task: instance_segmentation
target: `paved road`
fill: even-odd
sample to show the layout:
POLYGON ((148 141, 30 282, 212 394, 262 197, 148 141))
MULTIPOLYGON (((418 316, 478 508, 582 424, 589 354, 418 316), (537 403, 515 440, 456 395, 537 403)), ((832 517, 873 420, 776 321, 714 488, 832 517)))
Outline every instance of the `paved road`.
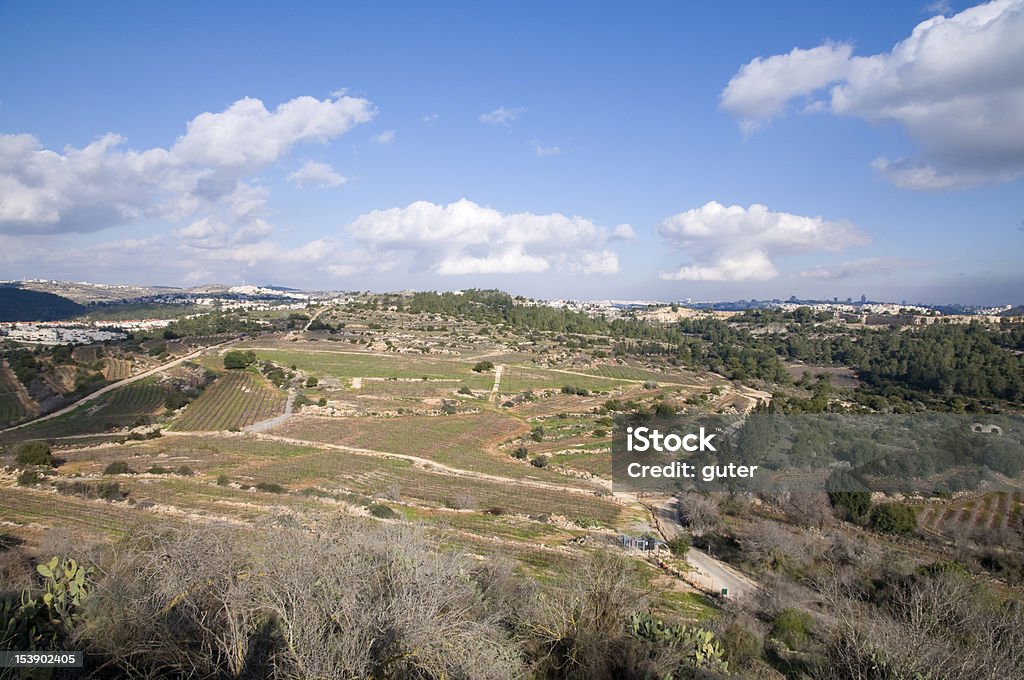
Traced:
POLYGON ((86 403, 93 401, 114 390, 123 386, 159 373, 192 359, 207 351, 225 347, 238 342, 240 342, 236 339, 208 347, 201 348, 176 359, 138 374, 111 384, 87 395, 67 406, 43 416, 0 431, 4 432, 16 430, 26 426, 56 418, 71 412, 86 403))
MULTIPOLYGON (((687 554, 687 562, 698 570, 694 580, 711 592, 720 593, 723 588, 727 588, 730 597, 738 598, 757 590, 758 586, 755 581, 723 562, 696 548, 691 548, 687 554)), ((658 527, 666 541, 684 531, 678 517, 676 500, 672 498, 652 507, 658 527)))

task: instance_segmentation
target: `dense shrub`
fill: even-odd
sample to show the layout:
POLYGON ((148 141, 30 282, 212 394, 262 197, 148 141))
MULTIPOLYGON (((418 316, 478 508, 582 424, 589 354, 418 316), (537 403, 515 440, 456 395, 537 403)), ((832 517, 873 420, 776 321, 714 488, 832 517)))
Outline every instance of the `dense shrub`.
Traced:
POLYGON ((190 400, 189 396, 181 390, 174 390, 165 398, 165 407, 170 411, 178 410, 188 404, 190 400))
POLYGON ((387 505, 380 503, 372 503, 367 508, 372 516, 383 519, 395 519, 400 517, 400 515, 387 505))
POLYGON ((38 470, 29 468, 22 471, 17 478, 17 484, 20 486, 31 486, 43 481, 44 477, 38 470))
POLYGON ((691 546, 691 539, 685 534, 679 534, 667 542, 668 547, 674 556, 681 558, 685 558, 691 546))
POLYGON ((50 446, 44 442, 25 442, 17 446, 15 450, 16 459, 19 464, 28 465, 37 465, 52 466, 54 462, 50 446))
POLYGON ((125 461, 114 461, 107 465, 104 470, 103 474, 107 475, 126 474, 131 474, 134 472, 125 461))
POLYGON ((813 622, 811 615, 804 611, 792 608, 783 608, 774 618, 772 622, 772 635, 787 645, 790 649, 797 650, 802 648, 809 640, 813 622))
POLYGON ((261 482, 255 485, 255 488, 260 491, 279 494, 287 492, 286 490, 282 485, 275 483, 261 482))
POLYGON ((885 503, 874 507, 871 512, 869 522, 870 528, 881 533, 894 534, 904 534, 914 531, 917 527, 917 519, 913 508, 901 503, 885 503))
POLYGON ((866 519, 871 509, 871 492, 851 491, 833 491, 828 493, 829 500, 845 519, 857 522, 866 519))

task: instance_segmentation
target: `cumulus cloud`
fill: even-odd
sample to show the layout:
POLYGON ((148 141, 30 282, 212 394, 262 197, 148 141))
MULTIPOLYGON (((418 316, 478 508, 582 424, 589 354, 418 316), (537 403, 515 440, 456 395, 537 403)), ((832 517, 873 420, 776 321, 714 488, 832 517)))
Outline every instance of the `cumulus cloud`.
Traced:
POLYGON ((773 258, 789 254, 812 251, 833 251, 868 243, 868 237, 847 221, 828 221, 819 216, 812 217, 771 211, 764 205, 754 204, 747 208, 738 205, 726 206, 712 200, 704 206, 671 216, 658 225, 658 233, 670 245, 686 253, 692 260, 675 271, 660 274, 662 279, 672 280, 721 281, 761 281, 775 278, 779 273, 773 258))
POLYGON ((909 269, 920 268, 926 266, 925 262, 911 258, 889 257, 878 257, 876 258, 866 258, 844 262, 838 265, 830 266, 819 265, 813 268, 800 272, 800 277, 828 280, 833 280, 853 278, 864 276, 887 276, 894 272, 909 269))
POLYGON ((313 161, 307 161, 302 167, 287 176, 288 181, 300 187, 314 186, 325 188, 338 186, 348 181, 346 177, 336 172, 329 164, 313 161))
POLYGON ((479 118, 480 122, 491 125, 503 125, 508 126, 517 119, 525 112, 526 108, 508 108, 500 106, 494 110, 480 115, 479 118))
POLYGON ((219 210, 237 219, 253 218, 266 201, 265 194, 243 181, 274 163, 299 143, 328 141, 373 118, 376 109, 367 100, 341 96, 322 100, 304 96, 291 99, 270 112, 259 99, 243 98, 219 113, 202 113, 187 124, 186 132, 168 148, 157 147, 141 151, 127 148, 125 138, 109 133, 82 148, 67 147, 61 152, 43 148, 38 139, 28 134, 0 135, 0 231, 11 233, 56 233, 96 231, 144 218, 181 221, 219 210))
POLYGON ((396 134, 394 130, 389 130, 373 135, 370 139, 371 142, 377 144, 389 144, 394 141, 396 134))
POLYGON ((554 213, 543 215, 528 213, 506 214, 463 199, 446 206, 420 200, 405 207, 373 211, 360 216, 346 228, 358 243, 388 259, 401 254, 411 254, 415 268, 429 270, 441 275, 537 273, 553 268, 583 273, 608 274, 618 271, 618 259, 614 251, 599 249, 609 238, 608 231, 585 218, 554 213))
POLYGON ((849 44, 826 44, 809 50, 795 48, 787 54, 755 59, 743 66, 729 82, 721 95, 721 106, 737 116, 745 133, 753 132, 765 121, 783 112, 790 100, 797 97, 805 97, 825 86, 844 78, 848 72, 852 48, 849 44))
POLYGON ((948 16, 935 16, 917 25, 908 37, 895 45, 890 51, 868 56, 853 56, 849 45, 828 45, 754 60, 742 67, 722 92, 721 106, 735 115, 746 133, 785 110, 794 97, 813 97, 809 107, 876 122, 893 121, 903 126, 920 149, 921 158, 888 160, 879 169, 882 176, 902 187, 914 189, 948 189, 1010 179, 1024 173, 1024 70, 1024 0, 997 0, 948 16))

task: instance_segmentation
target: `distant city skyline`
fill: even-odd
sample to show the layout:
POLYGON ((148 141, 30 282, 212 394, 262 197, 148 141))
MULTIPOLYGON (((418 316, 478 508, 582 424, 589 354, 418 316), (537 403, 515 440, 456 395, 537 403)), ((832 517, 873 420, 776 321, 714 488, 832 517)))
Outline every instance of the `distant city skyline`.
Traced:
POLYGON ((178 286, 251 283, 323 290, 443 290, 497 288, 536 298, 699 300, 860 298, 930 304, 1019 304, 1024 302, 1024 179, 1024 0, 999 0, 981 5, 872 2, 843 7, 810 3, 683 6, 676 3, 574 7, 535 3, 473 6, 439 3, 378 7, 316 2, 290 8, 275 3, 88 6, 73 3, 0 5, 0 55, 9 75, 0 87, 0 277, 178 286))

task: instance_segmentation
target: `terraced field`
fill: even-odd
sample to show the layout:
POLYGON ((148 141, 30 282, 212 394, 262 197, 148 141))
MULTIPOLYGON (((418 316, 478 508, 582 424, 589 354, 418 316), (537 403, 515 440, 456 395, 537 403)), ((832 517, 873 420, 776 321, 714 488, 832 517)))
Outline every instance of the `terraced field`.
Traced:
POLYGON ((17 421, 26 414, 18 397, 19 389, 15 377, 5 365, 0 365, 0 427, 4 427, 17 421))
POLYGON ((6 486, 0 486, 0 520, 23 526, 43 528, 48 527, 62 527, 96 535, 118 536, 133 523, 144 519, 143 515, 124 503, 112 503, 59 494, 53 492, 6 486))
POLYGON ((73 356, 76 361, 82 363, 93 363, 99 360, 104 354, 104 350, 102 346, 96 345, 86 345, 75 347, 73 351, 73 356))
POLYGON ((654 381, 660 383, 694 383, 693 377, 678 373, 662 372, 626 365, 604 365, 598 367, 582 370, 582 372, 602 377, 638 381, 654 381))
POLYGON ((131 376, 131 362, 127 360, 116 358, 108 358, 105 360, 104 375, 107 380, 114 381, 124 379, 131 376))
POLYGON ((493 382, 493 374, 482 374, 472 371, 473 363, 458 360, 408 354, 387 355, 355 352, 345 353, 339 350, 324 349, 294 350, 256 349, 258 359, 272 361, 283 366, 295 365, 298 369, 320 378, 330 376, 343 378, 368 377, 415 379, 456 379, 472 387, 489 388, 493 382))
POLYGON ((567 385, 591 391, 607 391, 629 387, 640 381, 622 380, 599 376, 584 375, 580 372, 556 370, 531 366, 507 365, 502 376, 501 393, 516 393, 529 390, 560 389, 567 385))
POLYGON ((962 536, 978 530, 1011 530, 1024 534, 1024 491, 998 491, 956 504, 936 504, 917 508, 919 526, 926 531, 950 537, 962 536))
POLYGON ((492 451, 494 445, 527 430, 526 426, 513 418, 502 414, 487 412, 483 413, 446 416, 407 416, 388 418, 330 418, 303 416, 292 419, 272 433, 309 441, 316 441, 421 457, 464 469, 490 473, 523 475, 519 465, 513 464, 505 454, 492 451))
POLYGON ((18 430, 0 435, 0 441, 11 441, 23 439, 41 439, 70 437, 107 432, 114 429, 132 426, 141 421, 145 421, 163 409, 163 404, 170 389, 167 385, 157 383, 155 379, 147 379, 118 388, 60 417, 28 425, 18 430))
MULTIPOLYGON (((593 494, 584 494, 534 487, 518 487, 513 484, 461 477, 420 469, 405 460, 387 459, 348 452, 326 450, 284 459, 254 462, 236 467, 231 475, 239 475, 255 483, 261 481, 279 483, 294 488, 312 485, 342 488, 369 496, 380 494, 390 489, 397 490, 403 499, 441 506, 460 507, 482 510, 493 508, 516 514, 555 514, 573 518, 587 518, 613 527, 622 509, 610 500, 593 494)), ((553 479, 557 484, 570 485, 570 479, 561 477, 553 479)))
POLYGON ((173 425, 173 429, 179 431, 209 431, 239 429, 283 413, 286 396, 261 376, 249 371, 232 371, 219 378, 192 403, 173 425))

